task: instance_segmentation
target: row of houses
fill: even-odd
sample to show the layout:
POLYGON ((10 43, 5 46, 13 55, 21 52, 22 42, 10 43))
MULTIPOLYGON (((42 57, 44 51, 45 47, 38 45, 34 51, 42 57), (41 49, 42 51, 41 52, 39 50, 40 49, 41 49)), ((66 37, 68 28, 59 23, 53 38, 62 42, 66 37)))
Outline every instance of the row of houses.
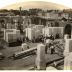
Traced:
POLYGON ((48 36, 51 35, 56 36, 56 34, 59 34, 60 38, 63 38, 64 36, 64 34, 69 34, 71 38, 72 31, 70 30, 72 30, 71 17, 70 18, 68 13, 63 13, 62 11, 60 12, 38 12, 38 13, 37 17, 36 15, 24 16, 18 16, 20 15, 12 16, 8 15, 10 16, 6 15, 8 16, 0 16, 0 28, 4 33, 4 38, 8 43, 8 39, 9 37, 7 36, 10 36, 10 40, 11 38, 14 39, 19 38, 17 37, 18 35, 21 36, 20 33, 20 29, 17 29, 21 27, 21 28, 25 34, 25 36, 29 38, 31 40, 35 37, 36 38, 40 35, 48 36), (11 31, 13 32, 8 32, 8 30, 11 31), (10 35, 14 35, 12 37, 10 35), (16 31, 19 33, 14 32, 16 31))
POLYGON ((0 27, 8 29, 12 29, 15 28, 16 29, 18 24, 21 24, 23 28, 23 29, 27 26, 31 24, 42 25, 47 25, 51 27, 54 26, 52 27, 57 26, 63 25, 58 23, 64 22, 70 20, 71 20, 71 18, 69 14, 67 13, 65 13, 61 11, 57 12, 38 12, 37 15, 23 16, 16 15, 10 16, 11 15, 4 16, 0 16, 0 24, 1 26, 0 27))

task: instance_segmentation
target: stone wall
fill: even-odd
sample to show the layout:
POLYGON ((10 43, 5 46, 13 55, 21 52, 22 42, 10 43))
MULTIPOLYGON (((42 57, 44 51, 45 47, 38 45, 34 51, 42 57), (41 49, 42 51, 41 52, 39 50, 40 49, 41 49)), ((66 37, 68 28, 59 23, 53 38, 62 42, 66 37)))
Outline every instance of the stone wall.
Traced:
POLYGON ((15 29, 5 29, 4 32, 4 40, 7 42, 15 42, 20 36, 20 31, 15 29))
POLYGON ((53 35, 55 37, 57 33, 59 34, 60 38, 63 38, 64 31, 64 27, 47 27, 43 29, 43 32, 44 36, 48 35, 46 36, 50 35, 53 35))

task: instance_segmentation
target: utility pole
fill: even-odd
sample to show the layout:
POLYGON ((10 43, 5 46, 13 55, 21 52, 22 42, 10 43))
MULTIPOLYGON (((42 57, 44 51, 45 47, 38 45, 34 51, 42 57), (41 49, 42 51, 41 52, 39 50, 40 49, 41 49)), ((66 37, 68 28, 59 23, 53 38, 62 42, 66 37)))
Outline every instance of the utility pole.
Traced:
POLYGON ((22 7, 19 7, 19 13, 20 11, 19 17, 19 21, 18 28, 20 31, 20 33, 23 33, 22 27, 21 23, 22 25, 22 11, 21 13, 22 9, 21 11, 22 7))
POLYGON ((19 7, 20 11, 20 18, 22 14, 21 11, 22 7, 19 7))
POLYGON ((12 28, 12 18, 11 13, 12 11, 10 9, 10 20, 11 30, 12 28))

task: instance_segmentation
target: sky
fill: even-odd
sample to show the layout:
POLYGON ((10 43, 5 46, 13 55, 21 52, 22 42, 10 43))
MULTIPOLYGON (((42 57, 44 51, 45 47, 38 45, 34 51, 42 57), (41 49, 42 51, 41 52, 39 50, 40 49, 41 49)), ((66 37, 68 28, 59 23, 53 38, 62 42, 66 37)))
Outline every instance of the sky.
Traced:
POLYGON ((72 8, 72 0, 0 0, 0 8, 2 8, 8 5, 9 5, 22 2, 33 1, 42 1, 55 3, 60 4, 66 6, 70 8, 72 8))

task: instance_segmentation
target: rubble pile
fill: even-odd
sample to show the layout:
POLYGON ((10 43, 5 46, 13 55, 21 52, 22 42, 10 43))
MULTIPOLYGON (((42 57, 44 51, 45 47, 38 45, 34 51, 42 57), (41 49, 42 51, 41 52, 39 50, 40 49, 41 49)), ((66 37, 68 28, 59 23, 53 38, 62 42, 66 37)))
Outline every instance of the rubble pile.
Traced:
POLYGON ((64 42, 65 44, 64 40, 62 41, 63 40, 59 41, 55 40, 54 42, 53 40, 53 45, 55 49, 55 53, 56 53, 61 56, 63 56, 64 46, 64 42))

